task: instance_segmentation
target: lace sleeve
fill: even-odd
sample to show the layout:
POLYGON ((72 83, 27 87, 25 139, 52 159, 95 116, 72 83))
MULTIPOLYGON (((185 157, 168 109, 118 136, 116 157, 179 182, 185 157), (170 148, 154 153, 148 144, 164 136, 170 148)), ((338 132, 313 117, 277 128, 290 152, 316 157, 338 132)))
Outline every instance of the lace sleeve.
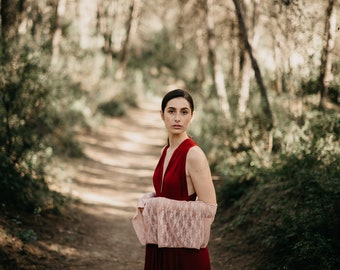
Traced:
POLYGON ((140 208, 144 208, 145 205, 148 199, 155 197, 155 192, 149 192, 151 193, 147 193, 142 196, 138 201, 137 207, 140 208))
MULTIPOLYGON (((143 236, 138 239, 142 239, 141 244, 152 243, 158 244, 159 247, 175 247, 194 248, 199 249, 207 246, 210 235, 210 228, 215 216, 217 208, 217 205, 212 205, 199 201, 180 201, 160 197, 148 199, 145 203, 144 210, 139 218, 142 223, 143 236)), ((138 235, 136 228, 135 229, 138 235)))
POLYGON ((153 192, 152 192, 144 194, 141 198, 140 197, 137 204, 137 208, 132 220, 132 224, 135 231, 138 239, 142 245, 144 245, 148 242, 146 242, 146 237, 144 220, 141 210, 140 212, 140 208, 144 208, 147 201, 152 198, 155 197, 155 193, 153 192))

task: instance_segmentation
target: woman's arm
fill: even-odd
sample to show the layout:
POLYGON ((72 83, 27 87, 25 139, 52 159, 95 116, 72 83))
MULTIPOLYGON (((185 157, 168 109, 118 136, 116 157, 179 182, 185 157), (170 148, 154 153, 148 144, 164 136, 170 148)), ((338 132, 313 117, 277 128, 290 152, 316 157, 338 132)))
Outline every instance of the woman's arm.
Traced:
POLYGON ((216 196, 215 189, 213 184, 209 165, 206 156, 199 146, 193 146, 189 151, 187 155, 186 168, 187 173, 188 189, 192 186, 197 195, 199 200, 209 204, 216 204, 216 196))

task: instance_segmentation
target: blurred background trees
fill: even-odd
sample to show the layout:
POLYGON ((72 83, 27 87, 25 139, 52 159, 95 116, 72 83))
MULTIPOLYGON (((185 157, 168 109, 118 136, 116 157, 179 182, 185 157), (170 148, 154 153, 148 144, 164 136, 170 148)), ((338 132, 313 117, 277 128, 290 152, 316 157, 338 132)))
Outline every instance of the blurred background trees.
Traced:
POLYGON ((190 90, 196 100, 197 112, 191 132, 208 155, 216 180, 220 204, 218 233, 230 243, 229 232, 242 228, 245 243, 251 242, 266 255, 271 254, 272 262, 265 261, 266 269, 295 269, 298 264, 302 269, 313 262, 314 267, 304 269, 335 269, 340 263, 336 255, 339 251, 339 175, 339 102, 340 76, 339 3, 335 1, 255 0, 179 0, 175 1, 109 0, 53 0, 49 1, 27 0, 1 0, 0 86, 0 199, 3 203, 37 212, 56 205, 56 195, 51 192, 46 181, 46 164, 56 157, 80 157, 82 153, 75 136, 80 129, 94 128, 101 114, 122 115, 129 106, 136 106, 151 95, 162 96, 168 89, 182 87, 190 90))

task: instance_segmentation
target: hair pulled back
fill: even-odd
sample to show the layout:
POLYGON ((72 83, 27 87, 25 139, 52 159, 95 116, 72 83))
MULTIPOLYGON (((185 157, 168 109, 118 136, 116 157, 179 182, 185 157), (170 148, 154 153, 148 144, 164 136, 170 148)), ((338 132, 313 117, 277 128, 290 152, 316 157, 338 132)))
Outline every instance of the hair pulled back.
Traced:
POLYGON ((161 104, 161 108, 164 113, 164 111, 168 102, 173 99, 176 98, 181 97, 187 100, 189 104, 191 109, 191 113, 193 113, 194 109, 194 103, 192 98, 190 94, 185 90, 180 89, 177 89, 169 91, 165 96, 164 96, 161 104))

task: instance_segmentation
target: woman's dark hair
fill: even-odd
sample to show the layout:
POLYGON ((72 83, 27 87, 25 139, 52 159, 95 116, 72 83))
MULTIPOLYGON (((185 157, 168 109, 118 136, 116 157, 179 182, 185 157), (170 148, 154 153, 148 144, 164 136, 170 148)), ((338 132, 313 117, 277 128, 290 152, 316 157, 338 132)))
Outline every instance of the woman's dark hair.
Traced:
POLYGON ((180 89, 174 89, 176 90, 169 91, 163 98, 161 106, 163 113, 167 104, 170 100, 175 98, 182 97, 186 99, 189 103, 190 104, 191 112, 195 111, 194 110, 194 104, 193 100, 191 96, 187 91, 180 89))

